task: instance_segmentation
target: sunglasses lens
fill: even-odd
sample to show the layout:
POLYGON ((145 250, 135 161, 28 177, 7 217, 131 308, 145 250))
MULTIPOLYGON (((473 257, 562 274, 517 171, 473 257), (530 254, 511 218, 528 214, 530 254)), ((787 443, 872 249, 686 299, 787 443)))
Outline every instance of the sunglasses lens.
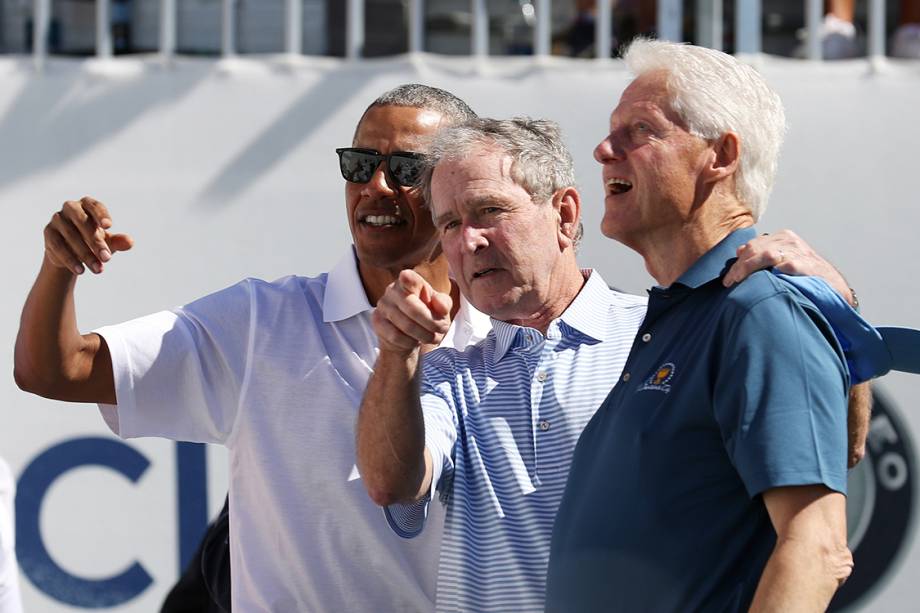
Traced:
POLYGON ((371 179, 380 160, 380 156, 364 152, 349 150, 341 151, 340 158, 340 167, 343 178, 351 182, 360 183, 366 183, 371 179))
POLYGON ((422 170, 422 160, 415 158, 406 156, 392 155, 389 160, 389 169, 392 177, 400 185, 408 187, 414 186, 422 170))

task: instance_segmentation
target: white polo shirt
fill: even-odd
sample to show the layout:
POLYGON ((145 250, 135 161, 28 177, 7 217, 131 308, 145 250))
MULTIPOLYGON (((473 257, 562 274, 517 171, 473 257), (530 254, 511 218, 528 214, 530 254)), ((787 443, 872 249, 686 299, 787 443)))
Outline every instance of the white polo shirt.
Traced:
MULTIPOLYGON (((406 541, 389 530, 378 507, 368 498, 355 466, 355 424, 359 403, 379 350, 370 321, 370 310, 352 250, 331 272, 312 278, 289 276, 271 283, 249 279, 172 311, 162 312, 96 331, 106 339, 112 359, 118 405, 100 405, 101 413, 114 433, 125 438, 148 436, 227 445, 230 455, 230 529, 233 608, 239 611, 433 611, 441 529, 427 530, 422 537, 406 541)), ((464 302, 443 346, 462 348, 483 338, 489 331, 489 319, 464 302)))

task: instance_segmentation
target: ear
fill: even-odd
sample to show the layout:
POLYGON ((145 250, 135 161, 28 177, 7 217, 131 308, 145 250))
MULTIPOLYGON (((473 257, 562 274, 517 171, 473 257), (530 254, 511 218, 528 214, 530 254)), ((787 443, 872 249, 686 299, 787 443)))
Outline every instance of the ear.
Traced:
POLYGON ((735 132, 726 132, 711 144, 711 152, 704 172, 709 182, 719 182, 732 176, 737 171, 740 160, 740 154, 742 145, 740 137, 735 132))
POLYGON ((580 224, 580 195, 576 188, 571 186, 558 190, 553 197, 553 205, 559 221, 558 239, 560 248, 574 247, 580 224))

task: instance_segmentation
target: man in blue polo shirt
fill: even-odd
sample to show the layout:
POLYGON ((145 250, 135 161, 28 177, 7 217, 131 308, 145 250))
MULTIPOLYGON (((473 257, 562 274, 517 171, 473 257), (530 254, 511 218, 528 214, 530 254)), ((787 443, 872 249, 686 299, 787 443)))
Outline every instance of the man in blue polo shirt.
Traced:
POLYGON ((578 443, 553 533, 547 584, 547 611, 823 611, 853 566, 846 542, 847 394, 849 379, 844 356, 829 325, 808 298, 767 271, 727 288, 722 279, 737 250, 755 234, 752 227, 767 203, 786 120, 780 99, 754 70, 720 51, 656 41, 634 42, 624 59, 636 76, 611 116, 610 133, 595 150, 607 188, 602 232, 639 252, 659 285, 651 290, 647 312, 617 384, 586 427, 578 443))

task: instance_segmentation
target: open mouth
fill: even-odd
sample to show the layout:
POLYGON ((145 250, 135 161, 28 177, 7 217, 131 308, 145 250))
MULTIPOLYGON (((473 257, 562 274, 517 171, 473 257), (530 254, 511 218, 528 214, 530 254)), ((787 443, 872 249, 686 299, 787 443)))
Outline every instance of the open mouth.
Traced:
POLYGON ((606 181, 607 192, 612 195, 619 195, 627 192, 631 190, 633 186, 631 182, 625 179, 619 178, 613 178, 606 181))
POLYGON ((400 216, 394 215, 366 215, 358 219, 360 223, 368 226, 377 228, 402 226, 407 223, 405 219, 400 216))

